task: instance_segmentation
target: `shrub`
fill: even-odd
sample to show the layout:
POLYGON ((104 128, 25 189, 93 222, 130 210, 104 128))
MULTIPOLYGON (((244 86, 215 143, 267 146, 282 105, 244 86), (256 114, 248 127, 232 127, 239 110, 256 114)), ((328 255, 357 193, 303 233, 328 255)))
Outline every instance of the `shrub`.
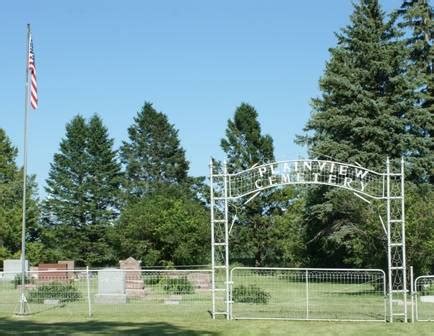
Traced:
POLYGON ((183 277, 171 278, 165 278, 167 279, 161 281, 163 284, 163 288, 166 293, 171 294, 193 294, 194 292, 194 288, 192 284, 187 278, 186 276, 181 276, 183 277))
POLYGON ((145 285, 149 286, 156 285, 162 281, 162 277, 159 275, 151 276, 147 276, 145 275, 143 279, 144 285, 147 286, 145 285))
POLYGON ((246 303, 263 304, 268 304, 271 297, 271 294, 260 288, 255 285, 251 285, 247 286, 242 285, 234 288, 232 293, 234 302, 246 303))
POLYGON ((33 303, 43 303, 45 299, 58 300, 63 303, 66 302, 74 302, 79 300, 82 296, 78 289, 72 284, 66 284, 57 282, 53 282, 48 284, 42 285, 30 291, 27 298, 28 302, 33 303))

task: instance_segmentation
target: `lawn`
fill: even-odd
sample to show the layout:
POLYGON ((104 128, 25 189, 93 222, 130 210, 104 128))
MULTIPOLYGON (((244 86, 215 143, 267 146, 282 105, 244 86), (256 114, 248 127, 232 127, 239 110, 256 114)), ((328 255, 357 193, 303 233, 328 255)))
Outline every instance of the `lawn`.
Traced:
POLYGON ((18 318, 12 317, 0 318, 0 335, 7 335, 180 335, 191 336, 208 335, 212 336, 229 335, 243 336, 276 335, 333 336, 345 335, 376 336, 398 335, 415 336, 434 336, 434 324, 426 323, 407 324, 399 323, 391 324, 372 322, 361 323, 349 322, 279 321, 260 320, 248 321, 239 321, 213 320, 205 313, 187 316, 183 314, 176 315, 172 313, 148 310, 140 314, 120 313, 115 317, 109 318, 79 318, 69 315, 60 315, 50 312, 45 312, 26 318, 18 318))
POLYGON ((306 283, 303 272, 283 271, 276 272, 270 271, 261 271, 261 275, 245 270, 239 270, 238 276, 234 278, 234 284, 249 286, 253 285, 262 290, 269 296, 268 304, 247 304, 234 301, 233 307, 233 316, 239 318, 275 318, 298 319, 326 319, 355 320, 385 320, 385 302, 381 275, 375 274, 366 278, 352 278, 348 276, 340 277, 336 274, 324 273, 319 274, 328 278, 315 279, 311 276, 306 283), (375 286, 378 282, 379 286, 375 286))
MULTIPOLYGON (((385 302, 382 288, 375 289, 370 282, 346 283, 340 278, 339 283, 322 281, 317 283, 311 279, 307 289, 305 281, 301 278, 292 279, 285 274, 264 274, 260 275, 249 271, 242 271, 234 280, 234 289, 238 286, 254 286, 260 289, 270 297, 266 304, 241 302, 234 296, 233 313, 234 318, 271 318, 304 319, 385 320, 385 302)), ((146 278, 146 295, 140 298, 130 298, 127 304, 96 304, 93 299, 98 292, 97 277, 93 277, 90 282, 90 294, 92 315, 98 318, 110 317, 123 312, 135 314, 139 314, 144 310, 160 311, 171 310, 175 314, 194 315, 200 312, 205 312, 210 309, 211 301, 211 292, 207 289, 194 288, 191 292, 180 295, 173 295, 165 290, 166 281, 154 282, 155 278, 146 278), (175 296, 179 296, 179 302, 171 306, 165 303, 175 296)), ((79 316, 84 318, 88 316, 88 303, 87 282, 82 278, 76 280, 73 284, 79 294, 79 299, 75 302, 66 302, 60 307, 44 304, 42 298, 39 302, 31 301, 35 290, 29 289, 26 295, 30 302, 30 309, 32 313, 39 313, 49 310, 53 312, 61 311, 63 315, 79 316)), ((2 282, 0 288, 0 316, 8 317, 15 311, 19 295, 19 290, 15 288, 11 282, 2 282)), ((217 310, 224 310, 224 293, 218 292, 217 310)), ((73 293, 64 292, 62 298, 71 297, 73 293)))

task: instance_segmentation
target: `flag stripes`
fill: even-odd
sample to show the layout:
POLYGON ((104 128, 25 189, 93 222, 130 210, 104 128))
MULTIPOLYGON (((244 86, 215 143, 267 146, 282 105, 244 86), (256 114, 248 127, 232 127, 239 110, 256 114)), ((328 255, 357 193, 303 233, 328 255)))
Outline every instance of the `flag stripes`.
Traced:
POLYGON ((33 42, 31 37, 30 36, 30 41, 28 64, 28 70, 30 74, 30 104, 33 109, 36 109, 38 106, 37 83, 36 76, 36 68, 35 57, 33 49, 33 42))

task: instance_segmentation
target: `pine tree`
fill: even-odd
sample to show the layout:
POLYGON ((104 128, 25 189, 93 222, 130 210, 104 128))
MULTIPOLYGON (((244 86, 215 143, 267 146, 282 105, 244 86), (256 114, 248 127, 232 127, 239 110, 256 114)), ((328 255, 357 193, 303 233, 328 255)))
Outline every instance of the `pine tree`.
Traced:
MULTIPOLYGON (((18 152, 9 139, 4 130, 0 128, 0 260, 12 257, 19 258, 21 251, 21 235, 22 213, 23 181, 23 171, 17 167, 15 160, 18 152)), ((38 206, 36 196, 36 185, 34 176, 29 176, 27 184, 27 198, 26 202, 27 206, 26 213, 26 242, 32 242, 35 238, 34 233, 37 226, 38 214, 38 206)), ((27 253, 27 257, 33 262, 33 257, 27 253)))
POLYGON ((20 201, 16 196, 16 194, 20 189, 19 181, 17 181, 17 174, 18 170, 15 161, 17 154, 17 150, 11 143, 4 130, 0 128, 0 259, 4 259, 17 251, 18 245, 20 241, 20 212, 18 211, 20 206, 20 201))
POLYGON ((401 34, 397 31, 394 18, 387 22, 384 21, 384 14, 380 8, 377 0, 361 0, 359 4, 355 4, 350 24, 337 35, 338 43, 336 47, 331 49, 331 58, 326 67, 325 73, 319 82, 322 96, 312 100, 313 113, 305 128, 310 134, 298 137, 298 143, 308 145, 312 155, 318 157, 332 157, 339 161, 348 162, 356 162, 379 171, 383 171, 387 155, 392 159, 411 155, 418 139, 405 131, 409 122, 405 117, 414 104, 412 89, 405 76, 406 66, 406 53, 403 42, 398 40, 401 34))
MULTIPOLYGON (((283 254, 283 250, 279 248, 277 241, 285 237, 284 230, 276 232, 278 228, 285 227, 281 223, 284 209, 290 207, 291 197, 289 188, 278 191, 264 191, 247 204, 239 203, 231 210, 236 213, 239 219, 233 229, 231 235, 231 259, 257 266, 270 265, 283 257, 279 253, 283 254), (280 221, 280 225, 276 225, 276 221, 280 221)), ((257 113, 253 106, 243 103, 236 109, 233 120, 229 120, 225 138, 221 140, 221 146, 227 156, 228 171, 232 174, 249 168, 256 164, 261 164, 274 161, 273 139, 268 135, 262 135, 257 113)))
POLYGON ((4 130, 0 128, 0 178, 1 186, 13 180, 15 177, 17 171, 17 167, 15 162, 18 151, 11 143, 4 130))
POLYGON ((128 143, 124 141, 121 147, 121 159, 126 168, 127 187, 129 194, 137 197, 141 197, 160 184, 181 184, 187 181, 187 175, 189 164, 185 157, 185 151, 181 146, 178 136, 178 132, 172 124, 170 124, 166 115, 155 110, 151 103, 145 103, 142 109, 134 119, 134 124, 128 128, 129 139, 128 143))
POLYGON ((121 178, 121 170, 120 165, 117 161, 116 153, 113 149, 113 140, 109 138, 107 130, 98 116, 92 117, 88 124, 82 116, 76 116, 66 127, 66 136, 60 144, 60 152, 55 154, 50 170, 46 188, 47 196, 44 207, 45 211, 45 223, 52 230, 51 234, 46 234, 52 249, 57 251, 52 254, 76 260, 78 264, 85 264, 97 266, 113 263, 116 258, 110 244, 108 233, 119 213, 119 197, 121 178))
POLYGON ((122 180, 122 175, 119 163, 117 157, 117 152, 113 150, 113 139, 109 138, 108 130, 103 124, 102 119, 96 115, 89 120, 88 129, 89 136, 87 142, 87 151, 89 163, 88 175, 89 175, 89 197, 88 201, 91 209, 90 218, 92 224, 105 225, 113 222, 119 215, 119 209, 120 187, 122 180))
POLYGON ((407 34, 405 40, 409 52, 408 77, 414 83, 416 103, 408 115, 410 121, 408 127, 408 132, 419 139, 419 143, 412 154, 418 159, 413 163, 416 164, 414 176, 410 178, 418 183, 429 182, 434 185, 434 155, 432 138, 434 125, 433 123, 434 111, 434 64, 433 33, 434 29, 432 17, 433 13, 433 9, 426 0, 405 0, 399 11, 402 19, 400 26, 406 29, 407 34))
MULTIPOLYGON (((416 160, 414 153, 421 140, 419 136, 408 132, 409 120, 408 116, 414 105, 414 97, 412 84, 408 79, 406 71, 407 52, 401 38, 402 34, 396 26, 396 15, 386 22, 377 0, 360 0, 354 7, 350 24, 337 35, 337 46, 330 50, 331 56, 326 65, 325 73, 320 80, 321 97, 312 100, 313 113, 305 128, 306 135, 298 137, 297 142, 308 146, 311 156, 323 159, 333 158, 338 161, 356 163, 381 172, 385 170, 385 162, 387 155, 393 160, 405 156, 416 160)), ((306 205, 305 216, 307 231, 306 241, 311 258, 324 266, 343 266, 347 265, 370 266, 380 266, 384 255, 383 234, 379 224, 373 225, 371 219, 374 215, 350 193, 326 188, 317 188, 310 192, 306 205), (370 251, 372 258, 364 259, 366 251, 370 251)), ((408 166, 409 175, 414 177, 415 165, 408 166)))
MULTIPOLYGON (((54 158, 50 166, 49 176, 46 182, 47 186, 45 189, 47 193, 47 198, 45 203, 45 207, 51 217, 50 222, 63 225, 73 230, 86 226, 89 210, 87 199, 87 185, 86 185, 88 174, 88 155, 86 151, 88 133, 85 119, 80 116, 76 116, 66 126, 66 135, 60 144, 60 149, 59 153, 54 154, 54 158)), ((71 248, 78 248, 75 242, 71 242, 71 248)), ((78 250, 76 254, 81 253, 78 250)))
POLYGON ((418 185, 406 184, 406 210, 407 252, 408 264, 414 266, 415 274, 425 274, 434 271, 434 228, 432 224, 434 197, 433 187, 434 183, 434 147, 432 137, 433 133, 434 101, 434 54, 433 43, 434 29, 432 17, 433 9, 427 0, 405 0, 398 12, 401 16, 400 25, 406 30, 405 40, 409 56, 407 74, 410 81, 414 82, 416 102, 409 114, 410 122, 408 126, 408 132, 419 137, 419 145, 414 154, 416 160, 412 163, 415 167, 411 180, 418 185))
POLYGON ((108 131, 99 116, 95 115, 90 120, 87 125, 89 135, 87 141, 88 166, 87 201, 89 208, 89 223, 85 228, 86 244, 83 248, 88 264, 94 265, 98 266, 116 262, 116 254, 112 245, 110 234, 114 224, 119 215, 122 175, 120 165, 117 158, 117 153, 113 149, 113 139, 109 138, 108 131))
POLYGON ((236 109, 233 120, 229 120, 226 132, 226 138, 221 140, 221 146, 227 156, 228 171, 239 171, 247 169, 257 163, 266 163, 274 160, 274 150, 272 138, 268 135, 262 136, 260 125, 257 119, 258 115, 253 106, 243 103, 236 109))

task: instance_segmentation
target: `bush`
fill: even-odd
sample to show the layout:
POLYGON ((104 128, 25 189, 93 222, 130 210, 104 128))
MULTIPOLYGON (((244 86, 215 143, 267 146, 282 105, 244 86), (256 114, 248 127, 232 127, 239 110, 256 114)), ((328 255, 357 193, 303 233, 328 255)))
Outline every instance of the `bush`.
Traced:
POLYGON ((53 282, 38 287, 30 291, 28 295, 27 299, 29 303, 43 303, 45 299, 58 300, 63 303, 66 302, 74 302, 79 300, 82 296, 78 289, 72 284, 66 284, 57 282, 53 282))
POLYGON ((168 278, 166 279, 161 281, 163 284, 163 288, 166 293, 171 294, 193 294, 194 292, 194 288, 192 284, 187 278, 186 276, 182 276, 184 277, 172 278, 168 278))
POLYGON ((271 294, 260 288, 255 285, 251 285, 247 286, 242 285, 233 289, 233 294, 232 292, 234 302, 246 303, 263 304, 268 304, 271 297, 271 294))
POLYGON ((156 285, 162 281, 162 277, 159 275, 151 276, 147 276, 145 275, 143 279, 144 285, 147 286, 151 286, 156 285))
MULTIPOLYGON (((20 284, 21 286, 21 274, 16 274, 13 281, 12 282, 14 286, 15 290, 20 284)), ((26 275, 25 275, 24 279, 24 283, 27 284, 33 283, 32 282, 32 278, 26 275)))

